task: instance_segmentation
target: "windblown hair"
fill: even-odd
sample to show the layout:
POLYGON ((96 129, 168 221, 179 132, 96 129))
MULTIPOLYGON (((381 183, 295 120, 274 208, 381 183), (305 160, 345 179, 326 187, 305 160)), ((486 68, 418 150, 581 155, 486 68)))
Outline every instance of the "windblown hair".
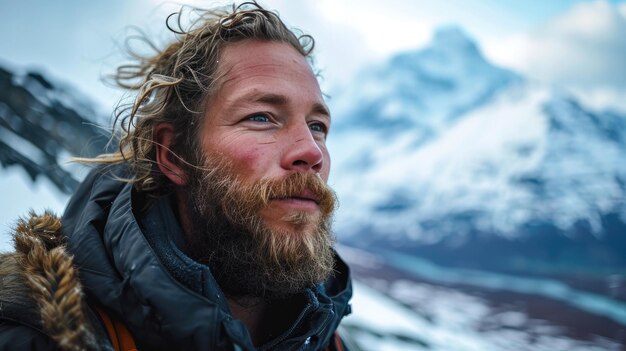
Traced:
POLYGON ((143 35, 142 39, 156 52, 151 56, 143 56, 130 52, 136 61, 119 67, 113 77, 117 86, 137 93, 133 103, 118 105, 115 114, 113 139, 119 140, 119 149, 114 153, 101 155, 96 158, 78 160, 86 163, 101 164, 127 163, 133 171, 133 176, 130 180, 141 191, 151 192, 167 188, 169 182, 155 164, 156 146, 153 136, 154 127, 162 123, 168 123, 173 126, 175 133, 170 150, 182 168, 193 167, 201 159, 198 133, 201 128, 209 97, 219 89, 220 79, 218 69, 220 54, 227 45, 247 39, 284 42, 292 46, 305 57, 310 59, 314 44, 313 38, 308 35, 296 34, 285 25, 276 13, 265 9, 255 2, 246 2, 236 6, 210 10, 184 8, 168 17, 165 24, 177 39, 161 50, 143 35), (188 13, 198 17, 185 30, 183 23, 188 13))

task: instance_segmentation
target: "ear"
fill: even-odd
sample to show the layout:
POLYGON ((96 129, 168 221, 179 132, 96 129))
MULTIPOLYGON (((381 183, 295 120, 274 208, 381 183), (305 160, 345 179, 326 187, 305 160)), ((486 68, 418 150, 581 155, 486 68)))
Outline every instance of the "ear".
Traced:
POLYGON ((172 125, 168 123, 161 123, 154 128, 154 137, 156 152, 156 159, 157 165, 162 173, 171 181, 175 184, 181 186, 185 185, 187 183, 187 179, 183 169, 179 166, 178 157, 171 149, 173 143, 175 131, 172 125))

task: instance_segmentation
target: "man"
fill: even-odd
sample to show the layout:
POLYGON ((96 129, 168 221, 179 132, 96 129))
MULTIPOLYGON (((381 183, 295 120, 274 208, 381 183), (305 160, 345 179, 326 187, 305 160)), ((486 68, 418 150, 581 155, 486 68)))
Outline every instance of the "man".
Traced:
POLYGON ((61 221, 48 213, 19 222, 15 235, 16 253, 3 255, 0 261, 0 350, 122 350, 337 350, 345 347, 335 333, 340 321, 349 311, 351 288, 348 268, 332 249, 331 216, 335 206, 335 196, 326 184, 331 164, 326 142, 331 117, 308 61, 313 46, 312 37, 294 35, 276 15, 251 2, 227 12, 202 11, 190 29, 172 29, 180 37, 163 50, 117 70, 117 83, 138 93, 133 105, 118 110, 117 119, 121 127, 119 152, 84 161, 101 164, 88 175, 69 203, 61 221))

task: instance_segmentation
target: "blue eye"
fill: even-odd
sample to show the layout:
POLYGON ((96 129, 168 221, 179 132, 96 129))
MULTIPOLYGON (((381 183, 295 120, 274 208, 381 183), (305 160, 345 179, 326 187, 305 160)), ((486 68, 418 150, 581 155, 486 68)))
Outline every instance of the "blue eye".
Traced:
POLYGON ((309 123, 309 128, 314 132, 318 132, 326 134, 327 133, 327 129, 326 125, 320 122, 309 123))
POLYGON ((255 114, 248 117, 248 120, 255 122, 270 122, 270 118, 267 115, 263 114, 255 114))

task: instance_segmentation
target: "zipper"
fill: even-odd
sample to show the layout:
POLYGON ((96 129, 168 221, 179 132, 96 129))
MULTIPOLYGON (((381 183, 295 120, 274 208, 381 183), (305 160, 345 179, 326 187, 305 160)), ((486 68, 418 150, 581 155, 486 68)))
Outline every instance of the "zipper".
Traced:
POLYGON ((311 309, 313 305, 309 302, 304 309, 300 314, 296 320, 288 330, 270 342, 266 344, 259 348, 259 351, 269 350, 288 338, 290 335, 301 322, 311 309))
MULTIPOLYGON (((261 346, 258 350, 261 351, 265 351, 270 350, 287 339, 301 322, 303 318, 307 315, 312 308, 312 304, 309 303, 297 319, 293 324, 287 331, 271 341, 271 342, 261 346)), ((326 311, 323 312, 327 315, 316 330, 307 337, 304 345, 305 347, 298 350, 305 350, 309 348, 310 342, 311 337, 320 332, 318 331, 325 329, 328 324, 332 318, 334 314, 332 308, 326 311)))

